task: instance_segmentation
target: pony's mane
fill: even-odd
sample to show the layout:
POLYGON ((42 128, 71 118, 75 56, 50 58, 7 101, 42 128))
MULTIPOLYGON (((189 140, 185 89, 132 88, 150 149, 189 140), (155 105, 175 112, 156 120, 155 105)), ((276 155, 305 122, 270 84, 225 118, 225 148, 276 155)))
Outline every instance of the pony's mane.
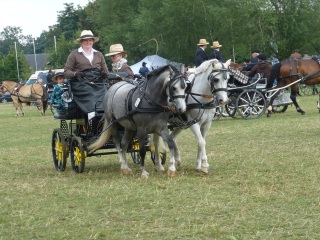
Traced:
POLYGON ((196 75, 206 71, 210 65, 214 62, 215 63, 219 63, 219 60, 215 59, 211 59, 211 60, 204 61, 200 66, 195 69, 195 73, 196 75))
POLYGON ((148 73, 147 77, 148 81, 151 77, 160 75, 160 74, 168 68, 171 67, 171 68, 174 72, 176 75, 181 73, 179 71, 177 68, 170 64, 163 66, 154 70, 149 73, 148 73))

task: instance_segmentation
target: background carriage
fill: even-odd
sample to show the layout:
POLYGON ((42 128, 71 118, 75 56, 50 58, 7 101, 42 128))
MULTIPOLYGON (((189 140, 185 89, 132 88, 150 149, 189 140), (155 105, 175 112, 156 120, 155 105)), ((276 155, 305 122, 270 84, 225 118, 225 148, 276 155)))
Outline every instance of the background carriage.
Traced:
POLYGON ((225 107, 226 111, 231 117, 235 117, 237 112, 243 119, 248 119, 259 118, 266 112, 268 103, 271 97, 276 96, 276 97, 272 105, 272 111, 277 113, 286 112, 288 105, 292 104, 290 97, 290 93, 287 89, 288 86, 280 88, 275 87, 271 89, 266 89, 267 83, 267 78, 262 78, 260 74, 257 74, 251 83, 244 85, 235 85, 234 81, 229 82, 228 86, 228 90, 229 100, 225 107))

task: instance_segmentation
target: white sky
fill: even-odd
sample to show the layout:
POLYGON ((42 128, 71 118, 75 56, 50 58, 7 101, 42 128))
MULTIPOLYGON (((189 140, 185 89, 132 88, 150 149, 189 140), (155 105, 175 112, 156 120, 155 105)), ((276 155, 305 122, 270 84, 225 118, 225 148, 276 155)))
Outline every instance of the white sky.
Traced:
POLYGON ((95 0, 0 0, 0 32, 4 31, 4 28, 8 26, 15 27, 21 27, 23 35, 30 35, 34 38, 40 37, 41 33, 44 31, 49 31, 49 27, 57 23, 57 19, 58 11, 63 11, 65 8, 64 3, 74 3, 75 9, 79 5, 82 7, 95 0))

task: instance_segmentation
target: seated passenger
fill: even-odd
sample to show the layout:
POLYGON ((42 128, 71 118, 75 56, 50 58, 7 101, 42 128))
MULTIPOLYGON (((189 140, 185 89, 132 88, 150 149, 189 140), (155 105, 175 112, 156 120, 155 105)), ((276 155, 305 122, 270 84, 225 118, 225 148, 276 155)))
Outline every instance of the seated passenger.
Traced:
POLYGON ((64 73, 62 72, 58 72, 52 77, 52 81, 56 83, 57 83, 54 87, 54 88, 53 92, 51 96, 51 104, 55 106, 58 114, 64 114, 73 113, 75 109, 75 105, 72 103, 68 103, 63 100, 62 95, 63 95, 65 90, 64 91, 63 85, 64 87, 64 73))
POLYGON ((251 77, 252 77, 258 73, 260 73, 262 76, 262 78, 266 78, 268 79, 271 73, 272 67, 272 65, 268 63, 265 55, 264 54, 260 54, 256 57, 258 58, 258 63, 249 71, 248 76, 251 77))
MULTIPOLYGON (((114 44, 110 46, 110 52, 104 56, 110 56, 110 57, 112 61, 112 72, 125 72, 128 74, 128 78, 130 79, 134 79, 134 74, 132 70, 128 64, 127 63, 127 58, 126 60, 127 54, 127 52, 126 52, 121 44, 114 44)), ((112 80, 114 81, 110 84, 113 84, 122 80, 112 80)))

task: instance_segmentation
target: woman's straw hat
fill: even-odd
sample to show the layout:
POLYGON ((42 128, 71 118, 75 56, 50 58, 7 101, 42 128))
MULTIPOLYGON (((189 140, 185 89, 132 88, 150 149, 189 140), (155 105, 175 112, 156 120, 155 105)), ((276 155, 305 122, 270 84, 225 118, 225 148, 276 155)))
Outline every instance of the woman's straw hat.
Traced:
POLYGON ((83 30, 81 33, 80 37, 75 41, 76 43, 80 44, 81 42, 81 40, 86 39, 93 39, 94 41, 94 43, 99 41, 99 38, 94 36, 92 32, 89 30, 83 30))
POLYGON ((52 78, 52 81, 55 82, 57 82, 57 77, 60 76, 64 76, 64 72, 57 72, 57 74, 56 72, 52 78))
POLYGON ((196 45, 200 46, 207 45, 210 44, 205 40, 207 39, 200 39, 198 44, 196 45))
POLYGON ((222 47, 222 45, 220 45, 218 41, 213 41, 213 45, 210 47, 213 48, 213 49, 222 47))
POLYGON ((110 50, 108 54, 104 55, 106 56, 110 56, 115 55, 121 53, 127 54, 126 50, 125 52, 122 45, 120 44, 115 44, 110 46, 110 50))

